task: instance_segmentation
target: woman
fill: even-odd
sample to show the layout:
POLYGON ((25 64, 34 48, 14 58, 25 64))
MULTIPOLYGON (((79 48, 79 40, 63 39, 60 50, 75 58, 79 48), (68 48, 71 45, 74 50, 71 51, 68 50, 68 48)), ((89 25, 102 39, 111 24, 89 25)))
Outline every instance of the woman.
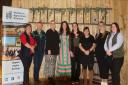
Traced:
POLYGON ((70 52, 69 45, 70 47, 69 42, 69 35, 70 31, 68 23, 65 21, 64 20, 61 24, 60 31, 60 55, 58 61, 58 66, 57 64, 58 70, 58 75, 62 77, 66 78, 66 77, 71 75, 71 65, 70 56, 70 52))
POLYGON ((20 57, 23 64, 24 70, 24 76, 23 85, 29 85, 29 69, 31 64, 32 58, 34 51, 34 47, 35 49, 36 42, 33 37, 31 33, 32 31, 32 29, 31 24, 26 24, 25 27, 25 32, 21 34, 20 38, 21 42, 21 56, 20 57))
POLYGON ((124 58, 124 54, 123 45, 124 41, 123 36, 120 31, 119 26, 117 23, 112 23, 111 27, 111 31, 109 35, 108 35, 104 45, 104 48, 109 59, 110 57, 111 59, 109 62, 110 67, 112 74, 112 85, 120 85, 120 71, 123 64, 124 58))
POLYGON ((107 81, 109 74, 109 66, 107 62, 106 52, 105 52, 104 48, 104 44, 108 34, 108 31, 106 31, 105 27, 103 22, 100 22, 99 25, 99 29, 97 34, 96 32, 96 37, 95 38, 96 42, 96 46, 95 50, 96 58, 98 63, 100 76, 102 80, 101 83, 107 82, 107 81))
POLYGON ((70 35, 70 39, 71 41, 70 40, 71 48, 71 53, 70 51, 71 55, 71 76, 72 84, 77 83, 79 82, 80 70, 80 64, 79 59, 80 61, 80 55, 81 57, 79 50, 80 52, 79 45, 79 41, 82 35, 82 32, 79 31, 79 28, 77 22, 74 22, 72 25, 72 31, 70 35))
POLYGON ((89 75, 89 85, 92 85, 93 73, 94 58, 94 53, 93 52, 95 48, 95 42, 94 37, 90 34, 89 27, 85 27, 83 30, 84 35, 80 40, 80 42, 79 47, 82 53, 81 62, 81 63, 83 67, 83 71, 84 85, 88 85, 87 82, 87 67, 89 71, 88 75, 89 73, 88 77, 89 75))
POLYGON ((45 77, 49 77, 48 78, 53 85, 55 85, 55 83, 56 83, 54 79, 55 77, 55 73, 56 61, 57 57, 59 54, 59 42, 60 42, 59 38, 59 34, 56 30, 55 27, 56 29, 56 22, 53 20, 51 20, 49 24, 50 24, 50 29, 47 30, 46 35, 46 41, 45 56, 45 60, 44 73, 45 77))

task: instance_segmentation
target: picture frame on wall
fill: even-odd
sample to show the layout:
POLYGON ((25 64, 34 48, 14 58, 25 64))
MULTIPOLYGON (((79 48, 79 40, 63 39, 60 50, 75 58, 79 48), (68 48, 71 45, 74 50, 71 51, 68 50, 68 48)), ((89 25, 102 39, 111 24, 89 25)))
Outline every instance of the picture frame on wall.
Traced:
POLYGON ((56 23, 61 23, 61 11, 57 10, 55 10, 55 19, 56 23))
POLYGON ((34 16, 33 14, 35 14, 33 12, 35 11, 31 10, 30 9, 29 16, 29 22, 34 22, 34 18, 33 20, 34 16))
POLYGON ((84 19, 83 16, 83 10, 77 10, 77 23, 83 23, 84 19))
POLYGON ((41 10, 41 17, 40 21, 44 22, 42 23, 47 23, 48 21, 48 15, 47 17, 48 13, 47 10, 41 10))
POLYGON ((99 12, 98 12, 95 10, 91 10, 91 24, 98 24, 99 22, 99 12))
POLYGON ((84 11, 84 23, 86 24, 91 23, 91 12, 90 11, 86 12, 88 11, 84 11))
POLYGON ((62 17, 62 21, 66 21, 69 22, 69 15, 70 17, 69 11, 65 10, 66 11, 61 11, 62 17))
POLYGON ((105 23, 106 23, 106 12, 104 11, 99 11, 99 21, 101 21, 105 23))
POLYGON ((76 17, 77 10, 76 12, 76 10, 72 10, 71 12, 70 10, 70 23, 76 22, 77 15, 76 17))
POLYGON ((34 17, 34 22, 39 22, 41 17, 41 11, 37 10, 35 10, 34 17))
POLYGON ((50 10, 49 8, 48 13, 48 22, 52 21, 50 20, 55 20, 55 15, 54 10, 50 10))

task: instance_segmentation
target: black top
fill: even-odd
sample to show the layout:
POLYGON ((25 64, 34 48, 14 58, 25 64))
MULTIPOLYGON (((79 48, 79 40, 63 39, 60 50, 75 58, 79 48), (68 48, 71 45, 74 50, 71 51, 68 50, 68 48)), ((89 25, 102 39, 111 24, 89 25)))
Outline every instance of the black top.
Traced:
POLYGON ((81 33, 79 30, 78 35, 76 39, 74 33, 72 33, 70 34, 70 38, 71 42, 70 40, 71 47, 71 51, 74 52, 76 52, 74 50, 76 49, 74 48, 79 48, 79 45, 80 39, 82 36, 82 31, 81 33))
POLYGON ((103 36, 103 33, 96 34, 96 39, 95 37, 96 41, 96 45, 95 52, 96 56, 102 57, 106 55, 106 53, 104 49, 104 44, 108 34, 107 30, 103 36))
POLYGON ((48 50, 51 50, 51 54, 54 55, 58 55, 59 53, 59 43, 60 41, 58 32, 56 30, 54 31, 51 29, 49 29, 46 33, 46 49, 45 53, 48 54, 48 50))
POLYGON ((35 53, 43 55, 41 54, 44 54, 45 40, 46 39, 45 36, 45 32, 43 30, 39 33, 38 34, 37 30, 33 32, 33 36, 37 43, 36 47, 35 48, 35 53))
POLYGON ((93 36, 91 35, 87 38, 84 37, 86 36, 82 36, 82 39, 81 37, 80 42, 82 46, 85 50, 89 50, 92 46, 94 42, 95 44, 95 40, 93 36))

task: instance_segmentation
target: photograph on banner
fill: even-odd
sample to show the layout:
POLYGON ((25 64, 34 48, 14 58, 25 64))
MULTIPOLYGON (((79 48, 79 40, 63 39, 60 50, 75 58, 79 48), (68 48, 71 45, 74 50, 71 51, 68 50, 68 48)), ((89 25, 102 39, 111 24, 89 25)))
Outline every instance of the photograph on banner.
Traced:
POLYGON ((18 47, 22 46, 21 45, 20 37, 16 37, 16 46, 18 47))
POLYGON ((99 20, 99 15, 97 11, 95 10, 91 10, 91 24, 98 24, 99 20))
POLYGON ((16 44, 16 37, 14 36, 3 36, 2 39, 2 46, 15 46, 16 44))
POLYGON ((77 23, 83 23, 83 18, 84 20, 83 15, 83 10, 77 10, 77 23))
POLYGON ((2 54, 2 60, 17 60, 18 59, 19 61, 20 57, 20 47, 17 47, 13 46, 15 47, 11 46, 10 47, 8 46, 6 47, 4 47, 2 54))
POLYGON ((61 10, 62 16, 62 21, 67 21, 69 24, 69 15, 70 17, 69 12, 70 11, 64 10, 62 12, 61 10))
POLYGON ((71 10, 70 13, 70 23, 76 22, 76 10, 71 10))
POLYGON ((84 11, 84 23, 90 23, 91 19, 90 21, 91 18, 90 13, 90 11, 84 11))
POLYGON ((14 28, 10 28, 6 27, 8 28, 3 28, 2 31, 3 31, 3 35, 8 35, 13 36, 14 35, 18 35, 17 28, 13 27, 14 28))
POLYGON ((47 23, 48 18, 47 14, 47 10, 41 10, 41 17, 40 21, 44 22, 42 23, 47 23))
POLYGON ((61 23, 61 11, 59 10, 55 10, 55 22, 57 23, 61 23))
POLYGON ((49 8, 48 13, 48 22, 52 21, 50 20, 55 20, 55 15, 54 10, 50 10, 49 8))

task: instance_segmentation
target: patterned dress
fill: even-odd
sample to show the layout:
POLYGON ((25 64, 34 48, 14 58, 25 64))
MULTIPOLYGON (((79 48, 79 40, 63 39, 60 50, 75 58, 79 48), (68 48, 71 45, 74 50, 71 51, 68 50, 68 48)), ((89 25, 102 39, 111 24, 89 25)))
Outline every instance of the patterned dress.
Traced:
POLYGON ((57 64, 57 68, 58 76, 70 76, 71 74, 71 62, 70 58, 69 45, 69 36, 61 35, 60 38, 60 56, 59 56, 57 64))

